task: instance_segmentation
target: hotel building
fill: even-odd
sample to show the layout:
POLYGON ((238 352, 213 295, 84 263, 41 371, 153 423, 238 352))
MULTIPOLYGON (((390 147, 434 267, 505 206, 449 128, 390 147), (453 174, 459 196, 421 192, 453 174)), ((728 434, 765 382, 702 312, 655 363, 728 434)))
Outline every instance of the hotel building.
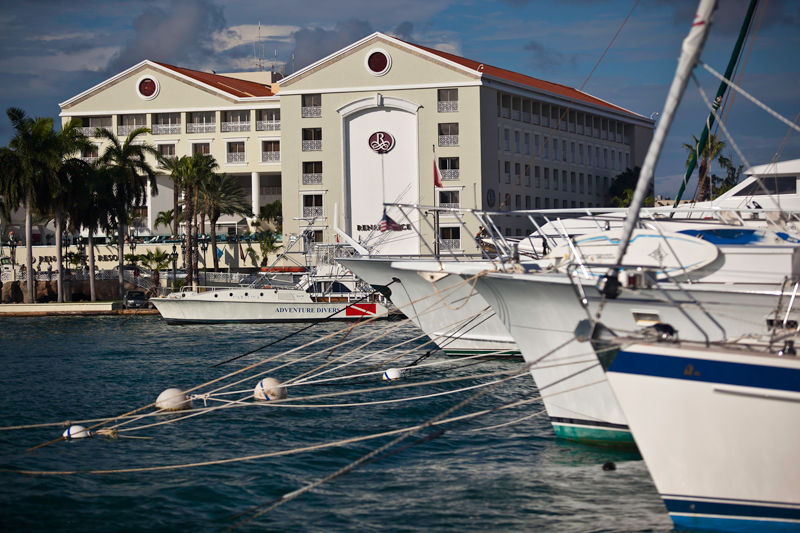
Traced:
MULTIPOLYGON (((428 250, 412 229, 382 234, 375 228, 380 224, 385 202, 501 210, 593 207, 606 205, 609 184, 622 170, 641 165, 653 134, 653 120, 577 90, 375 33, 283 79, 274 80, 269 73, 210 74, 146 61, 61 104, 63 121, 79 116, 91 136, 95 127, 108 128, 122 136, 140 124, 153 129, 145 138, 164 155, 178 157, 200 151, 214 155, 222 171, 240 178, 256 213, 266 203, 282 199, 284 234, 298 233, 310 226, 318 243, 336 240, 335 226, 377 253, 416 254, 428 250), (443 188, 434 188, 433 163, 440 169, 443 188)), ((444 246, 471 254, 477 251, 455 216, 441 215, 438 228, 444 246)), ((172 184, 168 176, 159 177, 159 196, 150 198, 142 214, 150 228, 159 211, 172 209, 172 184)), ((506 236, 522 236, 530 229, 526 217, 509 216, 497 220, 506 236)), ((409 220, 393 207, 387 212, 397 223, 422 226, 425 241, 433 240, 430 226, 416 217, 429 215, 409 212, 409 220)), ((477 220, 464 216, 468 232, 478 233, 477 220)), ((97 149, 83 156, 96 158, 103 148, 98 139, 97 149)), ((237 224, 236 219, 222 218, 220 226, 237 224)))

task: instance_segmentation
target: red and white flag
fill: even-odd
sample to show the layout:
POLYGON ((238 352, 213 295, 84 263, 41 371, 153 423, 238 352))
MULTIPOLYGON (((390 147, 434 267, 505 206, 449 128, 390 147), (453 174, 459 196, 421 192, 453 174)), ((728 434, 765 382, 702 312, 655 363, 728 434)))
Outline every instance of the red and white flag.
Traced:
POLYGON ((442 181, 442 176, 440 171, 438 167, 437 160, 434 151, 433 158, 433 170, 434 186, 437 188, 443 188, 442 181))

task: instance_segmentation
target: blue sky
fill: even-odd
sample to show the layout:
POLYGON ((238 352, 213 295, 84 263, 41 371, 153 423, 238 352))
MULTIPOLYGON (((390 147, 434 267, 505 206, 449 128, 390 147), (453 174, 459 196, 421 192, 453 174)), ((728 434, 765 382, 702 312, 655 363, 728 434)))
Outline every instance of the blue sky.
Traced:
MULTIPOLYGON (((195 69, 228 72, 254 69, 253 42, 260 21, 265 55, 291 72, 293 54, 298 69, 374 31, 383 31, 411 41, 554 82, 580 88, 636 0, 589 1, 585 0, 341 0, 258 1, 170 0, 163 1, 29 0, 23 2, 2 0, 0 12, 0 73, 5 81, 0 88, 0 108, 20 107, 35 116, 57 116, 59 103, 146 58, 195 69)), ((642 0, 587 85, 584 91, 648 116, 662 108, 683 39, 696 7, 695 0, 642 0)), ((741 83, 744 88, 792 121, 800 110, 800 0, 769 0, 741 83)), ((750 164, 768 163, 778 152, 789 128, 738 96, 726 123, 750 164)), ((692 83, 674 123, 656 172, 657 194, 674 196, 683 173, 687 153, 680 146, 701 132, 707 111, 692 83)), ((702 59, 719 71, 724 71, 749 0, 723 0, 702 59)), ((800 158, 800 132, 791 136, 780 154, 780 160, 800 158)), ((707 94, 714 94, 719 83, 703 70, 696 73, 707 94)), ((5 117, 0 122, 0 143, 6 144, 12 131, 5 117)))

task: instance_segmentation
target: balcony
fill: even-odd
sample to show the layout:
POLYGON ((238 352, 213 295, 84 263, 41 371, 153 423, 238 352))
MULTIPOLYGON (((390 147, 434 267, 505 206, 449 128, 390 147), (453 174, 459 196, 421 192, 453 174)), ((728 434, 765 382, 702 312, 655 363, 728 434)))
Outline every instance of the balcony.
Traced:
POLYGON ((549 122, 549 118, 547 117, 542 117, 542 123, 541 125, 545 127, 549 127, 550 123, 549 122))
POLYGON ((601 138, 604 140, 608 140, 608 132, 605 130, 604 129, 601 133, 601 138))
POLYGON ((145 125, 119 125, 117 128, 117 136, 126 136, 136 129, 141 128, 145 128, 145 125))
POLYGON ((265 121, 257 121, 256 126, 256 131, 281 131, 281 121, 279 120, 265 121))
POLYGON ((83 135, 84 135, 88 137, 94 137, 97 129, 103 129, 111 131, 106 127, 83 127, 81 128, 83 135))
POLYGON ((322 217, 324 216, 323 210, 324 210, 322 206, 311 206, 313 207, 303 206, 303 218, 307 218, 322 217))
POLYGON ((459 112, 459 101, 438 101, 438 112, 459 112))
POLYGON ((584 132, 584 126, 582 125, 577 125, 577 134, 583 134, 584 132))
POLYGON ((609 135, 609 140, 616 142, 616 135, 614 132, 610 132, 609 135))
POLYGON ((323 183, 323 177, 322 173, 304 173, 302 176, 302 185, 317 185, 323 183))
POLYGON ((624 136, 623 139, 623 143, 626 145, 630 145, 630 137, 628 136, 624 136))
MULTIPOLYGON (((505 140, 504 143, 504 149, 506 152, 510 152, 510 142, 509 140, 505 140)), ((441 146, 441 143, 440 144, 441 146)))
POLYGON ((264 163, 280 163, 281 159, 281 151, 262 151, 261 162, 264 163))
POLYGON ((248 122, 221 122, 221 132, 245 132, 251 130, 251 124, 248 120, 248 122))
POLYGON ((216 123, 188 123, 186 126, 186 133, 216 133, 216 123))
POLYGON ((510 118, 510 109, 502 106, 501 113, 502 118, 510 118))
POLYGON ((154 135, 179 134, 181 133, 181 124, 154 124, 151 128, 153 136, 154 135))
POLYGON ((567 123, 562 120, 559 124, 559 129, 563 131, 567 131, 567 123))
POLYGON ((85 162, 89 164, 93 164, 98 160, 98 156, 82 156, 80 159, 85 162))
POLYGON ((594 138, 600 138, 600 130, 598 128, 594 128, 594 138))
POLYGON ((440 170, 442 177, 442 181, 460 180, 460 169, 444 169, 440 170))
POLYGON ((522 115, 522 121, 526 123, 531 123, 531 114, 527 112, 523 112, 522 115))
POLYGON ((505 183, 510 185, 511 181, 510 173, 504 173, 505 177, 505 183))
POLYGON ((461 250, 461 239, 440 239, 440 243, 442 248, 448 250, 461 250))
POLYGON ((574 133, 576 132, 576 125, 573 123, 569 123, 568 128, 569 128, 569 132, 574 133))
POLYGON ((227 163, 246 163, 246 154, 243 152, 236 152, 232 153, 227 153, 227 163))
POLYGON ((303 106, 301 112, 302 118, 317 118, 322 116, 321 106, 303 106))
POLYGON ((459 135, 438 135, 438 146, 442 147, 453 146, 459 146, 459 135))
POLYGON ((521 120, 521 114, 519 110, 512 110, 512 120, 519 121, 521 120))
POLYGON ((532 124, 537 125, 541 124, 540 123, 540 115, 536 114, 534 114, 531 116, 532 120, 532 124))
POLYGON ((521 153, 520 147, 520 143, 519 142, 515 142, 515 153, 519 154, 520 153, 521 153))
POLYGON ((302 151, 322 151, 322 140, 302 140, 302 151))
POLYGON ((261 186, 259 191, 261 196, 281 196, 282 192, 282 187, 266 186, 261 186))

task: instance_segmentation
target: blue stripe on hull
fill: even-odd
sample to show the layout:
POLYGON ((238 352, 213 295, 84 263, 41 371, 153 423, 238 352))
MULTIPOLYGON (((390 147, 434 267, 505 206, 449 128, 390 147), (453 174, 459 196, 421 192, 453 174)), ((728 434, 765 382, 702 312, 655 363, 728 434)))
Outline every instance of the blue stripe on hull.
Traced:
POLYGON ((740 532, 753 531, 759 531, 800 532, 800 508, 779 507, 772 505, 757 505, 750 503, 727 503, 715 501, 702 501, 691 499, 672 499, 664 496, 663 500, 675 525, 684 528, 693 529, 740 532))
POLYGON ((768 389, 800 392, 800 369, 796 369, 768 366, 659 355, 643 353, 620 351, 607 371, 611 372, 624 373, 693 381, 763 388, 768 389))

